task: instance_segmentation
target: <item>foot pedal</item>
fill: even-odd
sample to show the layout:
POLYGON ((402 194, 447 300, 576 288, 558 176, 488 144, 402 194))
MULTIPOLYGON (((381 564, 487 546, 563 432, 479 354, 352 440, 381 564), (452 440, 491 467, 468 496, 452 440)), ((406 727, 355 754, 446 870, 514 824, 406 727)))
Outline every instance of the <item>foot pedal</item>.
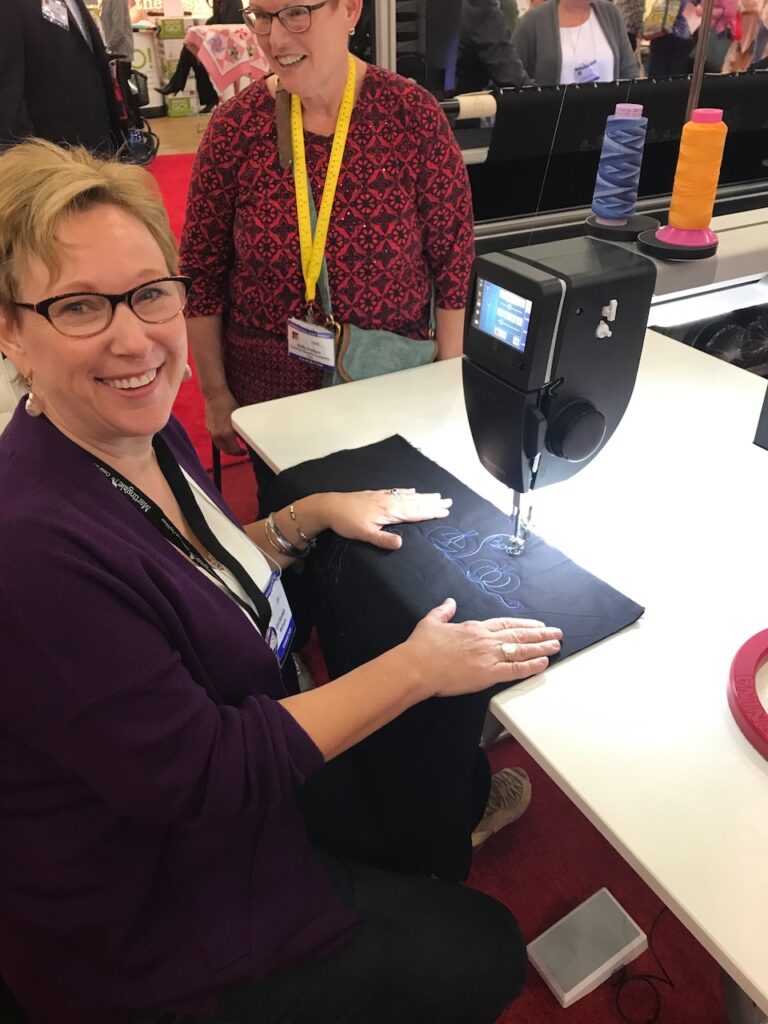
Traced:
POLYGON ((527 948, 528 957, 562 1007, 566 1008, 595 989, 615 973, 617 969, 631 962, 648 947, 647 937, 623 909, 606 888, 602 888, 529 944, 527 948))

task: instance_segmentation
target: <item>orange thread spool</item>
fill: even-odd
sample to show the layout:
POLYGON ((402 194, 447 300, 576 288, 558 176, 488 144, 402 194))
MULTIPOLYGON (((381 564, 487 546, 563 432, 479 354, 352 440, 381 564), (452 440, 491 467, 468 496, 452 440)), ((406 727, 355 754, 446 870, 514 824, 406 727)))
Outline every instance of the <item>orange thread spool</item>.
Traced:
POLYGON ((692 112, 692 120, 685 124, 683 129, 668 221, 670 227, 683 230, 702 230, 709 227, 713 211, 727 131, 727 127, 722 120, 722 111, 703 108, 692 112))

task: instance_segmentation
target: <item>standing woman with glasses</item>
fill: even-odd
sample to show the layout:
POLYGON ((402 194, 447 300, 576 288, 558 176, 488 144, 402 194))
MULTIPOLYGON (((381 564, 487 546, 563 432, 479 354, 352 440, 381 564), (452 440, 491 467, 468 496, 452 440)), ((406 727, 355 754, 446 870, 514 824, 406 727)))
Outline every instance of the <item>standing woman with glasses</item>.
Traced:
POLYGON ((189 336, 206 404, 207 423, 217 446, 235 454, 240 447, 231 425, 231 413, 239 406, 318 388, 323 380, 321 361, 303 362, 289 354, 288 320, 324 320, 310 278, 326 256, 330 297, 336 321, 368 329, 387 330, 416 339, 428 337, 433 288, 438 359, 458 355, 462 351, 464 309, 473 255, 471 197, 461 152, 434 97, 397 74, 362 62, 348 53, 348 42, 360 15, 361 0, 324 0, 304 5, 286 5, 284 0, 254 0, 243 12, 274 72, 217 109, 201 144, 193 174, 181 252, 182 267, 192 280, 187 310, 189 336), (308 177, 316 210, 330 213, 326 237, 314 234, 315 270, 304 274, 312 241, 300 241, 298 203, 305 202, 306 188, 279 159, 275 100, 278 82, 291 97, 293 136, 304 144, 308 177))
POLYGON ((321 530, 395 550, 402 540, 381 527, 446 517, 451 500, 399 490, 314 494, 242 529, 225 506, 170 411, 186 372, 185 279, 176 273, 176 249, 157 190, 147 171, 36 141, 0 154, 0 351, 12 358, 30 388, 0 439, 0 766, 0 979, 35 1024, 179 1024, 204 1019, 260 1024, 490 1024, 523 987, 525 950, 513 916, 494 900, 468 888, 392 867, 411 841, 406 832, 392 851, 346 751, 426 698, 473 693, 541 671, 559 647, 560 631, 513 618, 454 624, 450 598, 425 617, 403 644, 323 687, 299 693, 290 648, 294 622, 281 584, 281 570, 307 554, 321 530), (311 829, 326 809, 340 827, 322 845, 311 829))

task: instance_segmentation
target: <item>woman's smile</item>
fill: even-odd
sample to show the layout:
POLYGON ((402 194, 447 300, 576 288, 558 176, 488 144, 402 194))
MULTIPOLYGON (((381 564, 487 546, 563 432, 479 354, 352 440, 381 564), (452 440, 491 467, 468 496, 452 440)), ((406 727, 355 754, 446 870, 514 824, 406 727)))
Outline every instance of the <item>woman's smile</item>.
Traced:
POLYGON ((129 397, 143 396, 150 393, 157 381, 162 369, 162 365, 129 376, 111 377, 96 377, 101 384, 118 391, 129 397))

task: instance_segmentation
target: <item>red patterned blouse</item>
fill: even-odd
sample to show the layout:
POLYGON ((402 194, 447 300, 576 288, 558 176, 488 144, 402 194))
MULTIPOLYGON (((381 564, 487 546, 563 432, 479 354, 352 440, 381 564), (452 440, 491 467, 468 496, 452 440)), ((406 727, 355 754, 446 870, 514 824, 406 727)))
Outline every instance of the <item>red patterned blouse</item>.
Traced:
MULTIPOLYGON (((457 310, 465 305, 473 256, 473 231, 470 190, 459 147, 436 100, 422 88, 389 71, 369 65, 353 113, 326 246, 331 295, 335 317, 367 329, 387 329, 410 337, 427 337, 432 279, 438 307, 457 310)), ((221 314, 224 319, 224 362, 230 388, 240 404, 255 403, 320 387, 322 372, 287 355, 286 319, 304 314, 304 292, 292 171, 279 166, 274 102, 265 83, 259 81, 219 108, 209 124, 195 162, 181 249, 182 271, 193 278, 187 312, 190 317, 221 314)), ((308 169, 318 207, 333 139, 306 132, 305 139, 308 169)))

